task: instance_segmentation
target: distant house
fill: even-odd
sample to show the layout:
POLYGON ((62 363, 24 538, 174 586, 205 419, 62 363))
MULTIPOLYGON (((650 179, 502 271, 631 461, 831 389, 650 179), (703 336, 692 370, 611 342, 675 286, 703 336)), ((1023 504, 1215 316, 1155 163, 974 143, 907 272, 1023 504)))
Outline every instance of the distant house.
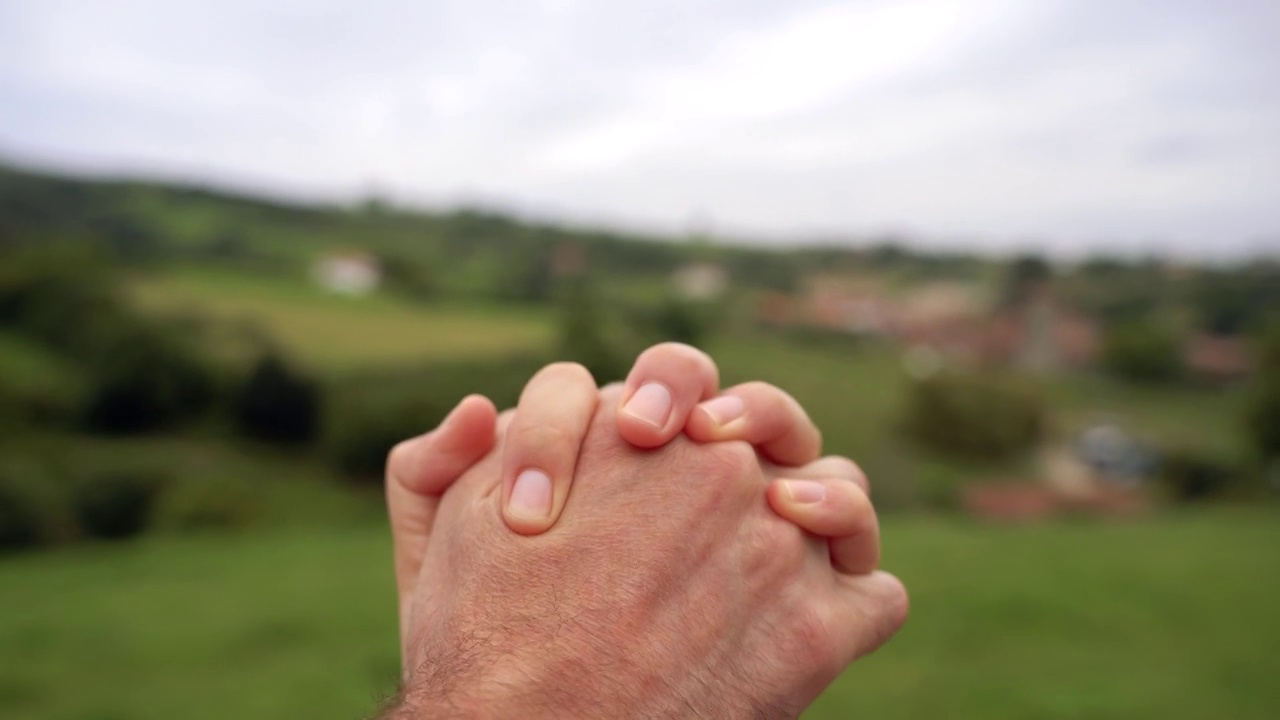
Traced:
POLYGON ((1192 337, 1186 345, 1184 363, 1188 371, 1200 378, 1215 381, 1231 381, 1247 377, 1252 369, 1251 359, 1245 343, 1240 337, 1201 334, 1192 337))
POLYGON ((332 292, 349 295, 362 295, 370 293, 378 287, 382 280, 382 269, 376 258, 370 254, 356 251, 346 251, 332 254, 320 259, 313 267, 313 278, 319 285, 332 292))
POLYGON ((793 297, 787 294, 774 291, 768 291, 761 294, 757 305, 756 314, 757 321, 764 325, 779 327, 793 325, 798 322, 798 303, 793 297))
POLYGON ((817 274, 806 279, 804 295, 799 299, 797 315, 793 321, 802 324, 861 335, 883 335, 891 333, 896 321, 898 306, 880 291, 879 283, 871 278, 830 274, 817 274))
POLYGON ((982 301, 974 288, 962 283, 940 282, 922 286, 905 295, 896 306, 892 332, 900 344, 921 354, 922 349, 927 349, 946 361, 971 364, 983 361, 986 357, 987 329, 982 301))
POLYGON ((1066 369, 1080 369, 1094 365, 1101 351, 1101 334, 1096 322, 1064 308, 1046 302, 1032 304, 997 316, 989 323, 985 351, 985 360, 990 363, 1009 364, 1040 372, 1066 369))
POLYGON ((886 294, 875 277, 822 273, 807 277, 802 295, 764 294, 756 314, 763 324, 817 327, 860 335, 889 337, 907 352, 904 362, 913 376, 926 376, 940 367, 953 364, 964 366, 1011 365, 1037 371, 1084 368, 1095 364, 1100 353, 1100 332, 1096 322, 1058 303, 1049 291, 1035 293, 1020 305, 991 314, 989 299, 978 285, 960 282, 932 282, 892 295, 886 294))
POLYGON ((906 327, 939 324, 949 324, 960 319, 970 319, 980 317, 985 312, 985 304, 978 290, 969 284, 956 282, 935 282, 919 286, 901 299, 901 321, 906 327))
POLYGON ((726 269, 718 264, 702 262, 686 264, 676 269, 672 275, 672 285, 677 296, 687 301, 710 301, 721 297, 729 290, 729 275, 726 269))

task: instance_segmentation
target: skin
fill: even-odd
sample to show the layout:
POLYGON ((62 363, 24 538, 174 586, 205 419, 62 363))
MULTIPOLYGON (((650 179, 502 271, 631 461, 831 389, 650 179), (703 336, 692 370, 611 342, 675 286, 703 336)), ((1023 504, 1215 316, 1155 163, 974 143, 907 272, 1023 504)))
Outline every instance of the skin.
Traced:
MULTIPOLYGON (((796 717, 849 662, 879 646, 904 620, 907 605, 901 585, 886 573, 851 575, 833 570, 826 546, 774 512, 759 491, 771 478, 745 442, 698 444, 679 437, 657 452, 641 452, 620 439, 613 413, 601 407, 592 420, 579 457, 573 493, 554 529, 532 538, 511 532, 500 519, 501 456, 493 452, 463 474, 443 496, 406 609, 406 693, 391 717, 796 717)), ((601 399, 616 400, 619 391, 607 388, 601 399)))
MULTIPOLYGON (((409 673, 403 713, 430 709, 434 718, 450 703, 466 716, 504 717, 498 710, 516 689, 544 697, 558 713, 583 694, 608 717, 656 717, 697 695, 714 716, 734 716, 730 708, 767 717, 792 717, 852 658, 867 652, 895 630, 905 616, 906 596, 896 578, 873 571, 879 556, 878 530, 861 472, 846 458, 818 458, 820 436, 794 400, 772 386, 752 382, 717 396, 714 363, 690 347, 666 345, 642 354, 625 386, 598 393, 587 372, 570 364, 551 365, 529 382, 516 413, 498 418, 492 405, 480 397, 467 398, 436 431, 398 446, 389 460, 388 495, 395 535, 405 667, 435 670, 409 673), (624 594, 603 605, 611 618, 644 618, 614 639, 624 647, 659 638, 660 653, 594 658, 600 662, 633 662, 610 677, 666 683, 667 692, 633 691, 658 703, 642 713, 621 686, 595 693, 580 687, 567 696, 563 674, 536 677, 535 669, 590 660, 586 646, 558 656, 545 642, 528 648, 528 636, 546 628, 526 611, 521 632, 498 633, 525 654, 483 643, 478 656, 524 657, 518 668, 476 674, 462 690, 440 688, 440 669, 460 655, 438 631, 422 630, 450 607, 448 627, 468 627, 465 617, 480 611, 485 621, 471 618, 471 631, 492 638, 503 614, 521 606, 521 597, 501 598, 502 578, 485 578, 483 562, 458 576, 461 557, 478 544, 502 555, 516 535, 502 528, 480 543, 497 515, 516 533, 544 534, 555 562, 528 564, 545 538, 526 537, 505 567, 555 573, 535 576, 559 588, 556 598, 577 622, 592 615, 580 605, 601 594, 583 579, 617 573, 623 558, 662 557, 666 562, 644 586, 662 590, 646 598, 624 594), (530 467, 545 469, 551 512, 534 517, 510 512, 514 479, 530 467), (749 687, 727 684, 725 693, 694 693, 672 686, 662 666, 674 660, 703 668, 705 680, 733 676, 753 679, 749 687), (733 649, 693 640, 684 624, 705 616, 726 623, 714 636, 737 643, 733 649), (456 483, 443 502, 463 493, 467 476, 480 495, 441 515, 441 494, 456 483), (752 590, 733 602, 706 596, 707 579, 720 573, 715 586, 752 590), (612 489, 584 507, 568 491, 584 482, 612 489), (757 662, 735 667, 710 663, 708 653, 737 657, 757 646, 757 662), (633 400, 655 382, 663 386, 656 416, 652 401, 635 413, 633 400), (699 447, 671 439, 682 430, 692 438, 718 444, 699 447), (656 602, 678 611, 664 622, 651 614, 656 602), (596 460, 602 432, 616 447, 603 450, 608 462, 596 460), (834 619, 851 610, 860 622, 850 626, 834 619), (764 622, 770 608, 793 621, 764 622), (650 448, 671 444, 660 452, 638 453, 629 445, 650 448), (495 505, 462 523, 470 508, 495 505), (563 514, 576 503, 581 509, 576 522, 563 514), (477 687, 505 688, 506 695, 478 692, 477 687), (432 563, 431 553, 439 550, 452 561, 432 563), (477 582, 474 598, 463 592, 467 580, 477 582), (825 546, 795 526, 829 538, 825 546), (617 555, 585 552, 609 547, 613 540, 617 555), (803 646, 785 669, 778 662, 803 646), (503 441, 500 450, 490 452, 495 436, 503 441), (648 498, 626 498, 646 489, 648 498), (506 677, 512 671, 529 683, 506 677)), ((525 602, 537 594, 537 582, 525 587, 525 602)), ((603 624, 595 632, 618 631, 617 624, 603 624)))

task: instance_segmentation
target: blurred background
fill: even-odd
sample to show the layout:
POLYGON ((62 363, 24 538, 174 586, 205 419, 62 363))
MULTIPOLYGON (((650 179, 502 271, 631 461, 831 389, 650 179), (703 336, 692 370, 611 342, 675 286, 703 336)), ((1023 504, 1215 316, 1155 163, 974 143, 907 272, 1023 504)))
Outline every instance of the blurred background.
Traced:
POLYGON ((827 452, 855 457, 870 475, 885 527, 886 563, 913 591, 913 618, 899 637, 838 680, 807 718, 1272 718, 1280 715, 1280 125, 1280 6, 1267 0, 1062 2, 993 0, 435 3, 403 0, 182 3, 0 0, 0 717, 49 720, 364 717, 394 688, 398 670, 389 540, 379 492, 383 459, 392 443, 435 425, 462 395, 478 391, 509 407, 532 372, 554 358, 583 361, 602 382, 622 377, 638 351, 659 340, 687 341, 713 354, 727 383, 763 378, 793 392, 825 433, 827 452))

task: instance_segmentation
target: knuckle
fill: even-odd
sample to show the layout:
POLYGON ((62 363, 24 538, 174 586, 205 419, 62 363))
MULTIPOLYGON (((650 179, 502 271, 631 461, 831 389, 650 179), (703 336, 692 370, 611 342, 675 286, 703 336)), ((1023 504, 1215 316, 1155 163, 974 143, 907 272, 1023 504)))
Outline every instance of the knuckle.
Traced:
POLYGON ((804 414, 798 403, 785 391, 772 384, 762 381, 751 381, 735 386, 733 392, 740 393, 757 411, 766 411, 777 414, 786 414, 782 411, 792 410, 804 414))
POLYGON ((868 486, 868 481, 863 471, 859 465, 850 459, 842 456, 828 456, 819 460, 816 467, 822 474, 850 481, 866 490, 868 486))
POLYGON ((832 474, 844 478, 855 478, 862 474, 858 465, 848 458, 840 456, 830 456, 823 459, 823 463, 832 474))
POLYGON ((727 483, 739 483, 755 474, 759 474, 759 464, 755 451, 750 444, 742 441, 724 441, 705 446, 704 450, 709 472, 716 480, 727 483))
POLYGON ((794 524, 780 520, 768 523, 762 531, 755 534, 750 544, 750 565, 770 578, 777 579, 789 579, 801 574, 805 566, 806 544, 802 533, 794 524))
POLYGON ((580 363, 567 361, 560 361, 548 365, 539 371, 530 382, 552 381, 557 383, 595 386, 595 381, 590 371, 580 363))
POLYGON ((579 435, 567 426, 549 423, 528 424, 516 423, 510 429, 509 443, 513 450, 542 458, 557 458, 575 449, 580 441, 579 435))

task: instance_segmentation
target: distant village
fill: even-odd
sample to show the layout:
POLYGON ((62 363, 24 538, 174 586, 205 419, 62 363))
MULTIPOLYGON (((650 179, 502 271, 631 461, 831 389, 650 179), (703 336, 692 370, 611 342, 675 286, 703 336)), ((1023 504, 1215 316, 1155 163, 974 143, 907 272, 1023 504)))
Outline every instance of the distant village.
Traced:
MULTIPOLYGON (((796 293, 764 292, 753 309, 756 322, 772 328, 807 328, 893 343, 903 350, 904 367, 911 376, 924 377, 943 367, 1014 367, 1038 373, 1085 370, 1098 366, 1102 350, 1102 331, 1098 322, 1061 302, 1046 282, 1015 307, 999 307, 992 289, 975 283, 939 280, 896 289, 874 275, 820 274, 807 275, 796 293)), ((1251 356, 1242 338, 1198 333, 1186 340, 1181 363, 1193 378, 1209 382, 1229 382, 1247 379, 1251 372, 1251 356)), ((378 257, 365 251, 350 250, 326 254, 313 265, 314 282, 338 294, 361 295, 377 290, 384 277, 378 257)), ((670 280, 674 294, 686 301, 700 302, 718 299, 731 291, 731 274, 719 264, 699 261, 676 268, 670 280)), ((574 275, 584 265, 580 248, 565 245, 554 255, 555 275, 574 275)))
MULTIPOLYGON (((1100 360, 1103 338, 1099 323, 1059 301, 1048 283, 1034 289, 1020 305, 999 308, 991 290, 974 284, 948 281, 931 282, 892 291, 874 276, 818 275, 808 277, 797 294, 768 293, 760 299, 756 318, 763 324, 776 327, 809 327, 891 342, 903 348, 907 372, 919 377, 945 366, 968 367, 1011 366, 1039 373, 1094 368, 1100 360)), ((1246 379, 1251 370, 1250 354, 1240 337, 1196 334, 1185 344, 1183 362, 1188 372, 1200 380, 1222 382, 1246 379)))

